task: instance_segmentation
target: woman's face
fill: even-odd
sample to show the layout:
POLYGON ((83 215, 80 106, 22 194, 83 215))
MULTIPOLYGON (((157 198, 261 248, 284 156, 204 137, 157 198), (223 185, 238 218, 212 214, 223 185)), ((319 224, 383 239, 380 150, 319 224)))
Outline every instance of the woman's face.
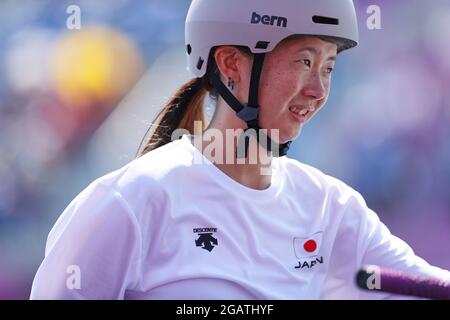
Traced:
POLYGON ((279 142, 283 143, 295 139, 300 133, 303 124, 310 120, 325 103, 329 95, 331 76, 331 72, 335 63, 338 45, 313 37, 299 39, 282 41, 271 53, 267 54, 261 76, 259 98, 260 110, 259 123, 260 127, 267 129, 270 136, 270 129, 279 129, 279 142), (310 110, 305 116, 301 116, 309 107, 310 110))

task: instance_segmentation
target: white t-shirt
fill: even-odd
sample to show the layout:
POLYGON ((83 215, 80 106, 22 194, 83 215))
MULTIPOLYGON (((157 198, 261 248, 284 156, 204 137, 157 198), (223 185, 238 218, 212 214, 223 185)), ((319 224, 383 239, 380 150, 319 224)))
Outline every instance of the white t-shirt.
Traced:
POLYGON ((212 164, 192 145, 189 136, 185 135, 181 139, 165 145, 94 181, 71 202, 62 214, 49 234, 44 259, 34 279, 31 295, 31 299, 367 299, 396 298, 392 295, 359 290, 355 284, 355 275, 362 265, 372 264, 450 280, 450 272, 432 266, 414 254, 412 249, 403 241, 392 235, 376 214, 367 207, 361 195, 342 182, 298 161, 283 157, 273 159, 273 173, 270 187, 264 190, 257 190, 246 187, 229 177, 212 164))

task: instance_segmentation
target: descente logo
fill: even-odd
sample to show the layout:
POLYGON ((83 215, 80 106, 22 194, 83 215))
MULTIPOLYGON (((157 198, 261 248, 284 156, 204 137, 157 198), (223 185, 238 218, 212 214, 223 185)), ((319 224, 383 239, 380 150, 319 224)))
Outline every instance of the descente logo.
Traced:
POLYGON ((274 16, 266 15, 262 15, 262 16, 255 12, 253 12, 252 15, 251 20, 251 24, 257 24, 261 23, 265 25, 275 25, 276 23, 276 26, 286 28, 288 22, 287 18, 283 17, 274 16))

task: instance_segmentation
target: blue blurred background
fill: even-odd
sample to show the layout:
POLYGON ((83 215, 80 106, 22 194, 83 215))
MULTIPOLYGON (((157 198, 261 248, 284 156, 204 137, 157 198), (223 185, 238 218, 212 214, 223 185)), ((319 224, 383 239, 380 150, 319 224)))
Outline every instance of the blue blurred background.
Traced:
MULTIPOLYGON (((182 83, 189 79, 185 66, 184 45, 184 20, 189 4, 188 0, 96 0, 86 1, 26 0, 12 1, 0 1, 0 299, 28 299, 34 274, 43 258, 46 238, 55 221, 70 201, 94 179, 131 161, 155 114, 182 83), (74 20, 70 4, 80 8, 81 28, 71 30, 74 20)), ((434 265, 450 269, 450 0, 401 0, 397 1, 355 0, 359 17, 360 47, 340 55, 333 77, 331 94, 328 104, 305 129, 291 149, 290 155, 342 180, 362 193, 370 207, 377 212, 393 233, 407 241, 418 254, 434 265), (381 10, 381 29, 371 31, 366 25, 368 5, 378 5, 381 10)))

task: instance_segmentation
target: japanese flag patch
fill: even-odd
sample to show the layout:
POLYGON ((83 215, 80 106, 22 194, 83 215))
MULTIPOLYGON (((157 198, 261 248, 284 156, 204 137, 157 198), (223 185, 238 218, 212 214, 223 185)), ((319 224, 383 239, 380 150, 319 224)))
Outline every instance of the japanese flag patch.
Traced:
POLYGON ((315 233, 308 237, 294 237, 293 243, 294 249, 295 254, 298 259, 302 259, 316 257, 319 253, 322 241, 323 236, 323 232, 321 231, 315 233))

